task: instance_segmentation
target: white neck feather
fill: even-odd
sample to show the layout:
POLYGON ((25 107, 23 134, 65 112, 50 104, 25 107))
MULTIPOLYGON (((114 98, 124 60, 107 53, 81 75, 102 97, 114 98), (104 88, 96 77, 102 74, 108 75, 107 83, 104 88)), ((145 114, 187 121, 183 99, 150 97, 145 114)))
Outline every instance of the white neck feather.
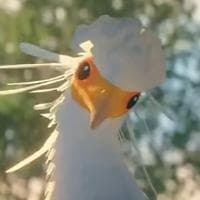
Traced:
POLYGON ((123 161, 119 146, 117 139, 117 130, 120 126, 122 120, 121 119, 104 122, 100 127, 95 130, 91 130, 89 126, 89 114, 76 103, 69 95, 66 99, 57 116, 59 124, 59 131, 60 133, 56 150, 56 181, 55 200, 124 200, 122 199, 130 200, 143 200, 143 196, 134 183, 123 161))

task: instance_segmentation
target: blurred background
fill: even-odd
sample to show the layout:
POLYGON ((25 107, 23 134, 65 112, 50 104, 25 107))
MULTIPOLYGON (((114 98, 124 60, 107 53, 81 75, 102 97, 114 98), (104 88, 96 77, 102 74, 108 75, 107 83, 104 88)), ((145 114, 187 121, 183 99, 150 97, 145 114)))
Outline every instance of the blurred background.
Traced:
MULTIPOLYGON (((129 167, 133 172, 140 185, 150 199, 156 199, 142 168, 141 163, 143 163, 157 192, 157 199, 162 200, 200 200, 200 194, 200 85, 200 0, 194 0, 103 0, 99 1, 85 0, 0 0, 0 64, 35 63, 39 61, 23 54, 19 49, 19 43, 25 41, 33 43, 50 50, 65 54, 71 54, 70 43, 73 33, 79 24, 91 22, 101 15, 106 14, 113 16, 130 16, 139 18, 145 26, 149 26, 158 35, 161 40, 166 59, 167 79, 165 83, 144 95, 138 104, 136 113, 131 113, 129 121, 131 128, 129 128, 130 135, 134 136, 134 140, 128 148, 132 150, 126 152, 129 159, 129 167), (155 102, 152 96, 161 104, 155 102)), ((45 173, 44 158, 39 159, 29 166, 13 174, 6 174, 5 170, 39 148, 48 136, 49 132, 46 127, 47 123, 33 108, 34 103, 39 99, 31 94, 0 97, 0 200, 37 200, 42 199, 45 180, 45 173)), ((20 70, 16 71, 8 70, 0 70, 0 86, 2 90, 8 81, 30 80, 51 76, 52 72, 45 70, 20 70)))

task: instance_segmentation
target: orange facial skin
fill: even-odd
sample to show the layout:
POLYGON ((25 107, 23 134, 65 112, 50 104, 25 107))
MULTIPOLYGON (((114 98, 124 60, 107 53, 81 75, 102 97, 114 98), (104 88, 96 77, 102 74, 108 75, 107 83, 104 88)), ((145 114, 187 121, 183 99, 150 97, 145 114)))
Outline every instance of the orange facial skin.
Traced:
POLYGON ((78 77, 79 70, 76 71, 74 78, 72 82, 72 95, 74 99, 80 103, 80 105, 87 109, 90 113, 91 112, 95 109, 96 101, 101 101, 102 97, 103 96, 107 98, 107 102, 104 102, 104 108, 108 109, 108 113, 107 111, 108 116, 107 117, 111 118, 118 117, 126 113, 128 110, 126 107, 131 97, 139 94, 139 92, 135 92, 125 91, 114 85, 107 80, 102 76, 101 75, 97 67, 94 63, 92 58, 91 57, 86 59, 78 66, 84 65, 82 64, 87 63, 90 67, 90 72, 88 77, 81 81, 78 77))

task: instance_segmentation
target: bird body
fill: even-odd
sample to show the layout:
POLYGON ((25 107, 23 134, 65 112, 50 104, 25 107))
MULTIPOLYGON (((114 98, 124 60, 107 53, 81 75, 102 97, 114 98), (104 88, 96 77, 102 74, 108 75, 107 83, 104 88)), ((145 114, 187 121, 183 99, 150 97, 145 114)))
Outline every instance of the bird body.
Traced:
POLYGON ((56 176, 55 199, 64 200, 139 200, 143 200, 144 196, 134 182, 132 177, 123 161, 123 157, 117 135, 117 132, 120 127, 124 117, 113 120, 107 120, 101 126, 94 130, 91 129, 89 125, 89 114, 79 105, 74 101, 70 94, 59 110, 57 116, 59 123, 58 129, 60 133, 57 144, 56 151, 56 176))

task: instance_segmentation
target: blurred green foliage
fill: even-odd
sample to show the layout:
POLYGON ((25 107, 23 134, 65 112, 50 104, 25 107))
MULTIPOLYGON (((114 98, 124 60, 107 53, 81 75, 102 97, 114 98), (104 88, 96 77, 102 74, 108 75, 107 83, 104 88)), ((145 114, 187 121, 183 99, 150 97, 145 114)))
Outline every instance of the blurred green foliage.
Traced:
MULTIPOLYGON (((172 116, 172 120, 168 119, 153 102, 148 100, 148 95, 142 99, 137 109, 140 114, 141 118, 145 119, 146 123, 132 114, 131 119, 134 123, 134 130, 138 145, 141 150, 141 155, 147 151, 151 153, 149 161, 144 162, 148 171, 151 176, 153 184, 159 193, 163 193, 168 192, 166 184, 166 180, 171 180, 177 183, 176 170, 180 165, 191 164, 198 174, 200 171, 200 159, 198 155, 200 148, 199 124, 200 112, 200 102, 198 105, 200 80, 200 56, 198 55, 199 47, 199 27, 193 16, 194 11, 194 7, 182 0, 110 0, 112 1, 104 0, 99 1, 87 0, 33 0, 9 0, 0 2, 0 64, 34 63, 36 60, 28 56, 23 55, 19 49, 19 43, 25 41, 37 44, 47 49, 66 54, 71 54, 70 43, 73 33, 78 25, 82 23, 89 23, 101 15, 106 14, 113 16, 130 16, 139 18, 143 22, 145 26, 150 26, 157 34, 161 39, 166 58, 167 81, 161 87, 151 91, 154 96, 162 105, 162 109, 172 116), (147 123, 150 130, 144 128, 147 123)), ((49 132, 46 127, 47 122, 38 115, 32 108, 37 99, 34 95, 18 95, 14 96, 0 97, 0 181, 3 188, 2 182, 7 189, 0 189, 0 199, 27 199, 27 196, 20 196, 13 192, 9 176, 5 174, 5 170, 11 165, 28 155, 39 147, 48 135, 49 132)), ((30 70, 6 71, 0 70, 0 85, 3 89, 6 82, 20 80, 33 80, 39 77, 50 76, 52 72, 44 70, 35 72, 30 70)), ((19 177, 22 177, 28 180, 31 176, 44 176, 43 166, 42 162, 37 162, 17 173, 19 177)), ((152 196, 152 192, 145 182, 144 174, 139 169, 135 172, 139 179, 148 195, 152 196)), ((146 156, 142 156, 144 160, 146 156)))

